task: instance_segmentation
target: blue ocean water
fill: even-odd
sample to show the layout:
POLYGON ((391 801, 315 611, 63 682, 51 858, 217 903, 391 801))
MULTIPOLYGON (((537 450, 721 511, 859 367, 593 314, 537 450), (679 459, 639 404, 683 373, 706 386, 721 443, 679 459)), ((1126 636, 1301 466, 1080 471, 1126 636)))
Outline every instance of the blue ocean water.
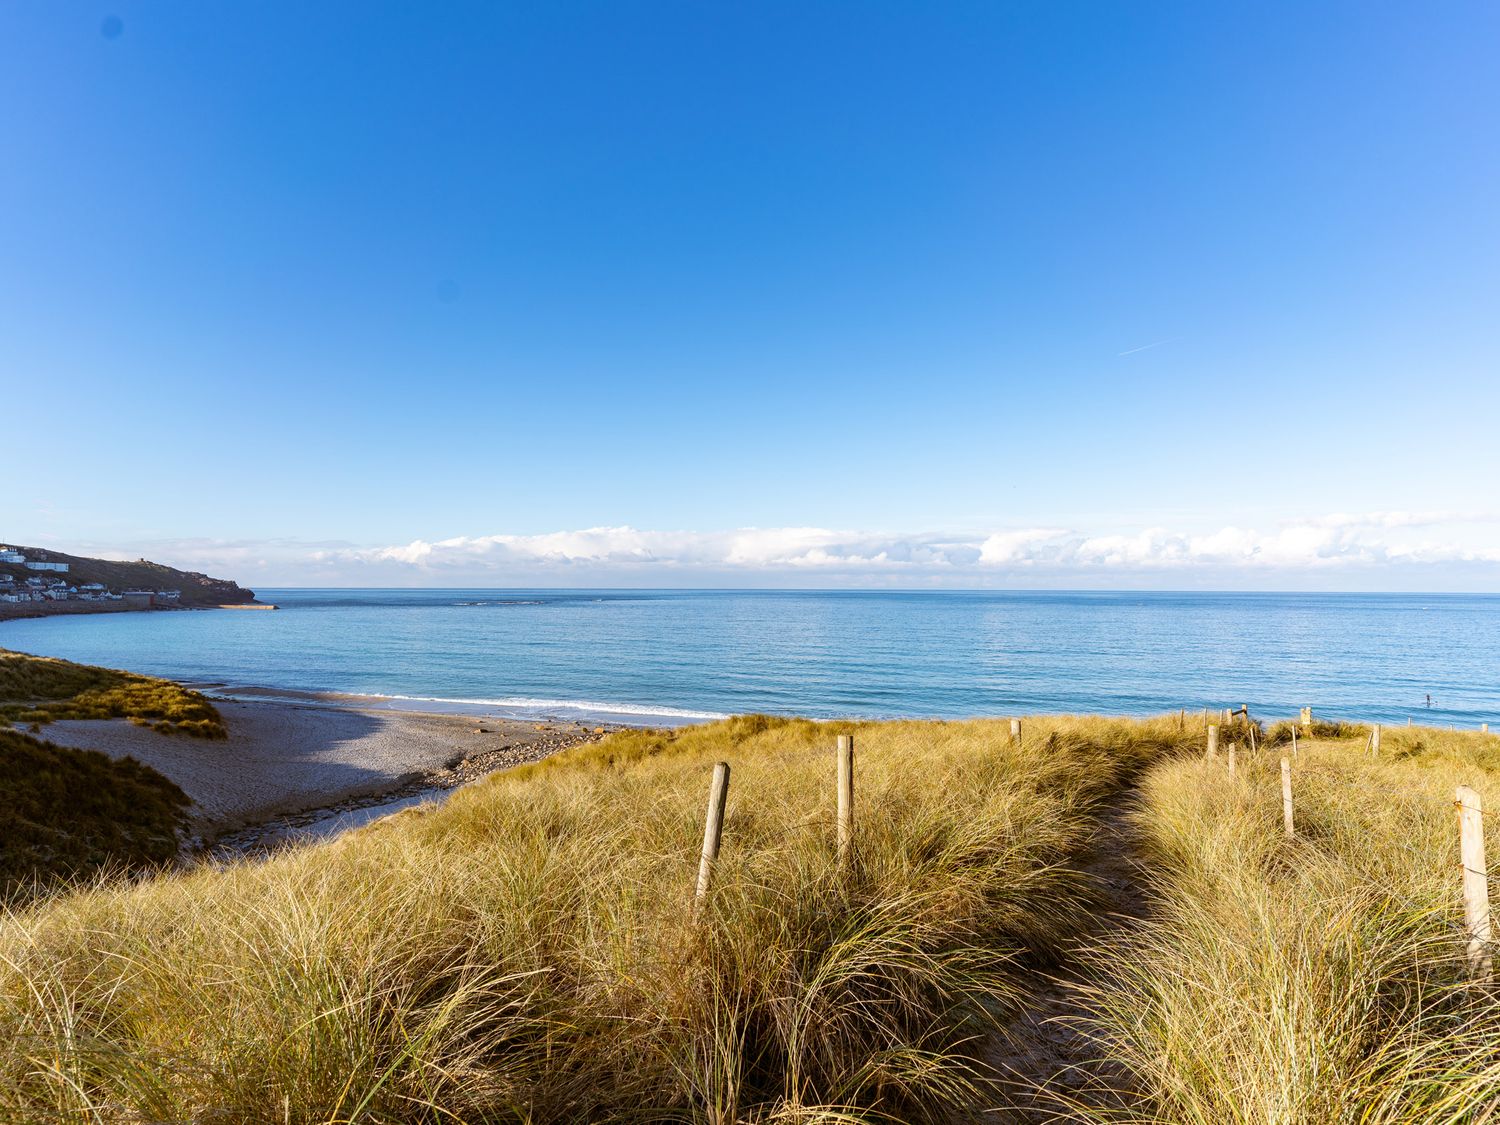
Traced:
POLYGON ((0 623, 0 646, 194 681, 384 696, 400 707, 447 706, 495 714, 670 724, 751 711, 826 717, 954 717, 1051 712, 1144 713, 1246 704, 1260 717, 1289 716, 1306 704, 1322 715, 1387 722, 1500 723, 1500 596, 1089 592, 784 592, 525 590, 270 590, 258 595, 283 607, 277 612, 212 611, 74 616, 0 623))

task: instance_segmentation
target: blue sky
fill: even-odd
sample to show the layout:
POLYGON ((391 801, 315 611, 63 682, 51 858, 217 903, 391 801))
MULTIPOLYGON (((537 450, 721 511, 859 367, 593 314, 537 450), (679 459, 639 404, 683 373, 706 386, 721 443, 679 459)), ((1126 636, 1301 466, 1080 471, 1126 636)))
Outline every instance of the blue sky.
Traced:
POLYGON ((0 6, 0 371, 9 486, 0 491, 0 537, 28 544, 163 559, 265 584, 998 585, 1500 589, 1500 111, 1500 10, 1491 5, 759 4, 83 4, 16 1, 0 6))

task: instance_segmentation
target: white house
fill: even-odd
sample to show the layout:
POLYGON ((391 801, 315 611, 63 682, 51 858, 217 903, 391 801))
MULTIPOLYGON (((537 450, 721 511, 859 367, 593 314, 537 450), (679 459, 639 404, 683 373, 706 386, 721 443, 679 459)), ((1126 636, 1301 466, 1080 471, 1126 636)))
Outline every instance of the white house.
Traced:
POLYGON ((47 571, 65 573, 69 570, 69 564, 65 563, 39 561, 33 560, 23 563, 27 568, 36 571, 47 571))

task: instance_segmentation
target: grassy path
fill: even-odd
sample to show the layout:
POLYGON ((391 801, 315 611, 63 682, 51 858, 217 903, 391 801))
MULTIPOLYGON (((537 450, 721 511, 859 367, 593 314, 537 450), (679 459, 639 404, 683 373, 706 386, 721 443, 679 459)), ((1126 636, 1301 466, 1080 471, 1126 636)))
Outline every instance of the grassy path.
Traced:
POLYGON ((1132 785, 1111 799, 1099 815, 1089 859, 1081 866, 1097 897, 1096 926, 1077 940, 1055 963, 1036 966, 1036 985, 1025 1009, 989 1040, 982 1057, 994 1073, 1001 1092, 999 1103, 979 1119, 987 1123, 1015 1122, 1030 1125, 1070 1119, 1070 1107, 1079 1104, 1094 1106, 1124 1104, 1133 1085, 1130 1074, 1110 1057, 1109 1049, 1091 1029, 1095 1009, 1089 997, 1094 978, 1081 952, 1141 925, 1149 916, 1150 904, 1141 876, 1137 828, 1131 820, 1140 800, 1138 790, 1132 785))

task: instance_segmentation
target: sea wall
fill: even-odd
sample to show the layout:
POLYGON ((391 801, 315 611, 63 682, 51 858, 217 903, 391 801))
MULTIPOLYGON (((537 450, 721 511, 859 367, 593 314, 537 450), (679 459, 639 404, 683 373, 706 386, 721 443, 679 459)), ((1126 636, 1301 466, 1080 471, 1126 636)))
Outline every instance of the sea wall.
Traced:
POLYGON ((88 602, 68 600, 62 601, 7 603, 0 602, 0 620, 40 617, 66 614, 126 612, 141 609, 149 609, 149 606, 134 606, 121 602, 88 602))

